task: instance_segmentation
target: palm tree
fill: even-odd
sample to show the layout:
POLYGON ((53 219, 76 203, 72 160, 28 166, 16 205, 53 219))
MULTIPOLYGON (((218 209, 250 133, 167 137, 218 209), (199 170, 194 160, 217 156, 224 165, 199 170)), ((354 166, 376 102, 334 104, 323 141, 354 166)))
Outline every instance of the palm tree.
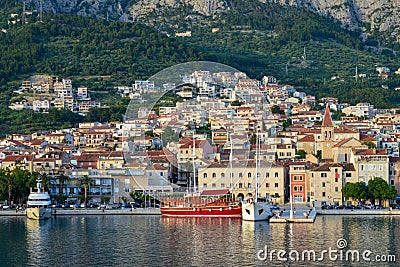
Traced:
POLYGON ((57 178, 59 182, 59 195, 63 195, 64 194, 63 191, 64 184, 69 182, 71 180, 70 177, 64 174, 60 174, 57 178))
POLYGON ((15 177, 12 172, 7 167, 7 170, 1 169, 0 170, 0 183, 1 195, 0 197, 5 200, 6 199, 8 200, 8 204, 11 205, 12 194, 13 192, 13 188, 15 177))
POLYGON ((80 181, 80 184, 83 185, 84 189, 84 203, 86 208, 87 200, 87 190, 89 186, 89 185, 93 185, 94 183, 92 179, 87 176, 89 175, 84 175, 80 181))
POLYGON ((42 182, 43 187, 42 190, 45 191, 49 188, 51 181, 51 177, 49 177, 47 173, 44 172, 39 175, 41 176, 39 176, 42 182))

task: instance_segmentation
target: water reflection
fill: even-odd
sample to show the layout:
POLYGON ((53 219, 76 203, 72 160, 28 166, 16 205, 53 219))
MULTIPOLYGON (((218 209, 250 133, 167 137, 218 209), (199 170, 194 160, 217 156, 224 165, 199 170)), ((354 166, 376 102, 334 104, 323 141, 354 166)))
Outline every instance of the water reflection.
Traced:
POLYGON ((46 253, 46 246, 49 242, 49 229, 51 226, 51 220, 36 220, 26 219, 26 246, 28 262, 27 265, 32 266, 43 266, 43 262, 48 262, 51 255, 46 253))
POLYGON ((2 260, 0 265, 9 266, 150 266, 300 266, 398 266, 394 263, 369 264, 364 262, 334 262, 327 259, 323 262, 263 261, 257 259, 257 252, 267 246, 272 250, 296 250, 300 252, 304 250, 314 250, 318 253, 330 247, 337 249, 336 241, 339 237, 347 240, 347 249, 360 250, 368 249, 377 254, 390 254, 399 255, 400 237, 396 230, 400 223, 400 217, 349 217, 319 216, 314 224, 269 224, 265 222, 246 222, 239 219, 217 218, 167 218, 156 216, 74 216, 66 217, 60 216, 55 219, 44 221, 27 220, 23 218, 8 218, 0 217, 0 253, 2 260))

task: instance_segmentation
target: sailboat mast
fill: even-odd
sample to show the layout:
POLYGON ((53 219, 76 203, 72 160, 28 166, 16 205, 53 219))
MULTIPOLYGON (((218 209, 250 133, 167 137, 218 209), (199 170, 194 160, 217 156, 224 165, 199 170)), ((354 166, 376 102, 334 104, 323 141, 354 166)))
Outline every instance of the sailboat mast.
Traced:
POLYGON ((195 176, 196 178, 195 162, 195 136, 193 131, 193 182, 194 192, 196 192, 196 180, 195 176))
MULTIPOLYGON (((256 177, 255 194, 255 202, 257 202, 259 193, 259 183, 258 166, 258 162, 259 144, 259 140, 258 135, 257 133, 256 136, 256 146, 255 159, 256 169, 255 167, 256 175, 255 173, 256 177)), ((258 131, 256 132, 258 133, 258 131)))
POLYGON ((233 177, 232 167, 233 151, 233 143, 231 133, 229 133, 230 145, 231 146, 230 149, 230 155, 229 159, 230 167, 230 188, 232 197, 232 199, 234 194, 233 177))

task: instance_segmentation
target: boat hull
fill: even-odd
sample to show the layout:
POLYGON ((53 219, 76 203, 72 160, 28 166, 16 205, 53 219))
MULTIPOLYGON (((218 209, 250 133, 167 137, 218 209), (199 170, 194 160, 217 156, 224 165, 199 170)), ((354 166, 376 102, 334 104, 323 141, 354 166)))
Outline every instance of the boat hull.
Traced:
POLYGON ((37 207, 30 207, 32 208, 27 208, 26 212, 27 218, 36 220, 40 220, 47 219, 51 218, 52 213, 52 209, 51 208, 37 207))
POLYGON ((253 202, 249 203, 242 203, 242 219, 248 221, 260 221, 269 220, 270 217, 272 217, 272 213, 269 205, 265 203, 262 203, 253 202))
POLYGON ((215 206, 211 207, 192 208, 178 207, 163 207, 160 209, 163 216, 174 217, 218 217, 237 218, 241 218, 241 207, 237 206, 233 207, 218 207, 215 206))

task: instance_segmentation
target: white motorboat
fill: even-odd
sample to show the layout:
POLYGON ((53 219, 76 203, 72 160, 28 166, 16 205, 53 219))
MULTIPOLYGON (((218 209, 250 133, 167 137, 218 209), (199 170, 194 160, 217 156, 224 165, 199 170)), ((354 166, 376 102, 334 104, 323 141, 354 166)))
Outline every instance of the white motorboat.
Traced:
POLYGON ((272 213, 270 207, 270 205, 266 203, 263 203, 252 201, 248 203, 243 202, 242 205, 242 219, 248 221, 257 221, 268 220, 271 216, 272 218, 272 213))
POLYGON ((256 168, 256 183, 255 200, 252 199, 242 202, 242 219, 248 221, 258 221, 269 220, 273 215, 269 204, 260 202, 258 202, 259 194, 259 174, 258 172, 259 158, 258 156, 260 143, 258 137, 255 143, 257 143, 255 156, 256 168))
POLYGON ((51 204, 50 195, 42 189, 42 181, 38 178, 36 188, 31 190, 30 194, 28 198, 26 213, 28 218, 38 220, 51 218, 52 212, 51 204))

